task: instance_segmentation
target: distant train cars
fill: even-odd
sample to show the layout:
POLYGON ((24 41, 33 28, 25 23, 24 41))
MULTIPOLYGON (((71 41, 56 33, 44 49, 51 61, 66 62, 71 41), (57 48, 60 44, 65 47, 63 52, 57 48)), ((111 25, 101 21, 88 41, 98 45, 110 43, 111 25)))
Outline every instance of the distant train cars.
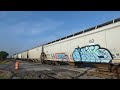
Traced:
POLYGON ((120 33, 120 18, 118 18, 116 19, 105 23, 88 29, 62 38, 48 43, 25 51, 21 53, 16 54, 12 57, 15 58, 16 60, 16 58, 24 60, 40 61, 43 63, 53 63, 55 64, 57 62, 72 62, 70 63, 79 62, 83 62, 102 63, 120 63, 120 39, 119 41, 120 33))

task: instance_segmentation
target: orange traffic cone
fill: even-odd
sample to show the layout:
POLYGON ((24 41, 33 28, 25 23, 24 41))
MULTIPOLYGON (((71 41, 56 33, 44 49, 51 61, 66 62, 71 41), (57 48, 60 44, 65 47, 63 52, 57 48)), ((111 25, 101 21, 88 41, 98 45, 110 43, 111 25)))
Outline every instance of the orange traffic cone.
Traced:
POLYGON ((18 70, 19 68, 19 61, 16 61, 15 65, 15 69, 18 70))

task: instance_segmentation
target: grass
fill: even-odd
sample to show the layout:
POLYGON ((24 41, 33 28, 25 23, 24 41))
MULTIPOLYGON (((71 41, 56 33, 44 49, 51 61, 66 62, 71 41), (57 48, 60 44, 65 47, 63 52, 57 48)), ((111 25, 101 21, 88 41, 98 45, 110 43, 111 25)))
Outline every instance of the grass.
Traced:
POLYGON ((6 76, 8 75, 0 74, 0 79, 9 79, 11 77, 6 76))
POLYGON ((0 70, 0 79, 11 79, 9 78, 13 75, 12 74, 10 71, 4 70, 0 70))
POLYGON ((10 61, 8 60, 0 60, 0 64, 10 64, 10 61))

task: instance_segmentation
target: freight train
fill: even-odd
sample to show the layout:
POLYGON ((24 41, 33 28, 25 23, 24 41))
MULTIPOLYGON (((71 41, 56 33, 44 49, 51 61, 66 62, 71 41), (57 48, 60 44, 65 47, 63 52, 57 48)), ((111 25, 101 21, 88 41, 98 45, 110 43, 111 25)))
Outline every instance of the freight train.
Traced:
POLYGON ((111 64, 120 64, 120 25, 120 18, 118 18, 107 22, 88 29, 84 30, 81 31, 65 37, 59 39, 36 47, 13 55, 12 58, 17 59, 19 59, 29 61, 37 61, 42 63, 45 64, 45 63, 50 64, 59 64, 62 62, 75 65, 79 65, 82 63, 92 63, 111 64), (78 64, 75 64, 76 63, 78 64))

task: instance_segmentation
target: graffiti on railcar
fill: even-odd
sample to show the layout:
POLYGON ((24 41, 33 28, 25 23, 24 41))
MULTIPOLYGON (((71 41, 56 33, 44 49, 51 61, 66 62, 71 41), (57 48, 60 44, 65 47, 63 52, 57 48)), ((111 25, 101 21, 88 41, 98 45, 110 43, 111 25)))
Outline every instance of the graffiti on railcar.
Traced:
POLYGON ((120 50, 118 48, 114 48, 110 50, 112 54, 114 59, 120 59, 120 50))
POLYGON ((55 57, 56 59, 60 59, 64 61, 68 61, 69 59, 68 55, 64 53, 55 53, 55 57))
POLYGON ((75 50, 73 52, 73 60, 75 61, 90 62, 102 62, 109 63, 113 58, 111 53, 108 49, 104 48, 101 48, 100 45, 96 44, 97 45, 92 45, 86 46, 79 48, 81 47, 75 48, 75 50))
POLYGON ((55 54, 51 54, 51 58, 55 58, 55 54))

